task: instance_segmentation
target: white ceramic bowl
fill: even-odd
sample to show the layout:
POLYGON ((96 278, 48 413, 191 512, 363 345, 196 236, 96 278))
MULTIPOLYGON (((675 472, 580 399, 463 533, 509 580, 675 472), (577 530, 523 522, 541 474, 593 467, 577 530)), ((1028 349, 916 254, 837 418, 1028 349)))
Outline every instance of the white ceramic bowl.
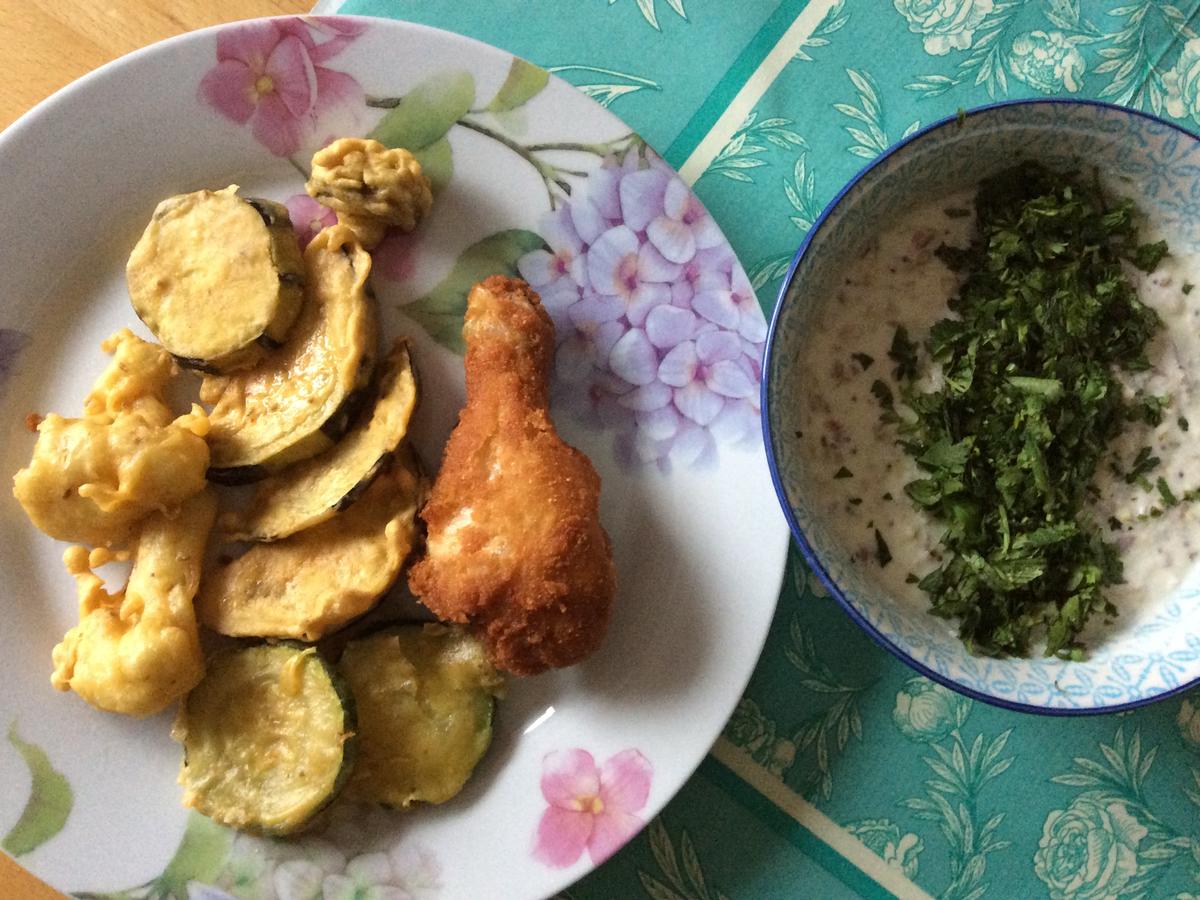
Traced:
POLYGON ((768 339, 763 384, 763 424, 776 489, 793 533, 809 562, 844 608, 884 647, 927 676, 975 698, 1013 709, 1058 714, 1111 712, 1141 705, 1185 690, 1200 681, 1200 568, 1191 569, 1174 592, 1153 598, 1147 607, 1117 618, 1082 663, 1043 658, 997 659, 971 655, 957 637, 957 624, 928 614, 927 604, 885 595, 873 576, 874 567, 856 564, 813 501, 820 484, 809 478, 795 434, 805 386, 797 360, 819 336, 809 327, 825 298, 833 297, 846 265, 890 221, 929 198, 972 187, 981 179, 1022 159, 1036 159, 1056 168, 1095 166, 1121 183, 1154 225, 1166 232, 1173 253, 1195 253, 1200 250, 1200 148, 1198 138, 1167 122, 1134 111, 1094 102, 1039 100, 992 105, 934 124, 892 149, 859 174, 828 206, 803 243, 785 280, 768 339))

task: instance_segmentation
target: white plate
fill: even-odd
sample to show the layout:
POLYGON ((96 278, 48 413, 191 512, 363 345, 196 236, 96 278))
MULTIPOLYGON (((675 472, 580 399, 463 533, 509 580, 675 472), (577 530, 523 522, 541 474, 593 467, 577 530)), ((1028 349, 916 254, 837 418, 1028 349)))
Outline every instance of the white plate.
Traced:
POLYGON ((74 589, 60 562, 63 546, 33 530, 7 491, 3 499, 0 715, 0 834, 23 866, 64 891, 108 892, 140 887, 156 896, 309 897, 367 885, 399 887, 394 896, 474 898, 547 896, 589 871, 607 850, 601 835, 627 837, 656 813, 689 777, 726 721, 755 664, 775 606, 787 541, 759 439, 757 385, 765 324, 748 284, 724 238, 689 191, 617 118, 566 84, 496 49, 443 32, 382 19, 269 19, 193 33, 135 53, 79 81, 19 121, 0 138, 0 217, 7 237, 0 247, 0 461, 11 474, 27 461, 33 441, 23 422, 30 410, 77 414, 89 385, 106 363, 99 341, 122 326, 140 328, 126 298, 123 262, 157 201, 174 193, 238 182, 248 193, 283 200, 302 192, 302 167, 314 145, 333 135, 368 132, 397 98, 391 133, 423 150, 427 168, 444 181, 432 215, 412 239, 392 239, 376 257, 376 282, 387 335, 410 334, 425 391, 414 434, 420 453, 435 461, 463 399, 461 359, 427 332, 450 341, 458 322, 437 315, 477 276, 515 267, 538 286, 560 327, 554 410, 565 438, 589 454, 603 477, 602 515, 614 545, 620 585, 612 631, 599 654, 575 669, 515 682, 499 709, 494 745, 462 795, 442 807, 399 813, 341 810, 317 833, 288 843, 238 836, 182 809, 175 780, 180 758, 165 714, 142 722, 102 713, 49 687, 50 650, 75 619, 74 589), (598 815, 556 809, 597 790, 608 806, 598 815), (460 284, 443 285, 470 246, 480 267, 460 284), (557 792, 550 767, 578 778, 557 792), (590 284, 615 293, 598 300, 590 284), (555 253, 537 252, 544 236, 555 253))

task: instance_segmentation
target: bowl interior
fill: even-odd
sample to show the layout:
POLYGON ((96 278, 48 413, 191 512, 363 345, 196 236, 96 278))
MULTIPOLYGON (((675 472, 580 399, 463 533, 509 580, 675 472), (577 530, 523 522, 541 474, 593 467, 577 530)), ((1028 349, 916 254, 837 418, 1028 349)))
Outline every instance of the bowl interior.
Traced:
POLYGON ((957 637, 956 624, 930 615, 919 591, 903 599, 882 588, 877 565, 856 560, 815 499, 828 489, 828 472, 817 476, 793 435, 798 432, 808 353, 823 340, 818 321, 824 305, 835 301, 847 265, 906 210, 963 190, 1022 159, 1036 159, 1059 169, 1097 167, 1111 188, 1134 198, 1154 230, 1163 232, 1175 254, 1200 251, 1200 141, 1159 120, 1104 105, 1046 101, 999 105, 933 126, 876 163, 847 188, 816 224, 785 288, 768 348, 765 413, 777 483, 790 523, 805 552, 841 602, 888 648, 936 679, 985 700, 1023 708, 1058 712, 1112 710, 1156 698, 1200 680, 1200 565, 1194 566, 1164 594, 1085 634, 1092 651, 1087 661, 1072 663, 1042 658, 996 660, 969 655, 957 637))

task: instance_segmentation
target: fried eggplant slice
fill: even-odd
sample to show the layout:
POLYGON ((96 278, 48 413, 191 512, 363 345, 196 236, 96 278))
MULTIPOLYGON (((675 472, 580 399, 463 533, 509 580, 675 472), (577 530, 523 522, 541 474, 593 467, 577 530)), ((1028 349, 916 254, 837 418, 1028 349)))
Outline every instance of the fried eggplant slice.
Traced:
POLYGON ((415 512, 423 499, 424 485, 407 455, 401 453, 350 508, 322 524, 276 542, 254 545, 236 560, 207 570, 196 605, 201 622, 225 635, 297 638, 313 642, 369 610, 395 580, 416 541, 415 512))
POLYGON ((217 191, 203 190, 168 198, 160 203, 126 264, 127 281, 134 311, 182 366, 213 372, 227 372, 253 365, 265 351, 281 346, 303 305, 304 267, 296 235, 285 207, 273 201, 238 197, 236 185, 217 191))
POLYGON ((376 310, 366 287, 372 261, 349 229, 337 225, 321 231, 305 249, 306 304, 285 345, 248 370, 224 377, 205 376, 200 398, 211 405, 209 443, 212 455, 210 479, 225 481, 268 471, 316 454, 332 446, 345 432, 361 403, 372 372, 377 338, 376 310))
POLYGON ((233 540, 275 541, 325 522, 354 502, 386 466, 405 438, 418 396, 417 383, 407 344, 401 340, 381 365, 371 416, 363 418, 332 448, 319 455, 300 462, 259 484, 253 497, 241 513, 231 515, 221 526, 233 540))

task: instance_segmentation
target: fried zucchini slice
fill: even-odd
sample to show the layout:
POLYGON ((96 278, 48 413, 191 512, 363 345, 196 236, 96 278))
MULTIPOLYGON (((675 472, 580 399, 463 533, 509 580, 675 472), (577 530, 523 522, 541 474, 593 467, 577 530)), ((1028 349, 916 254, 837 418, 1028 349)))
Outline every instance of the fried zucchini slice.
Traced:
POLYGON ((435 804, 447 801, 461 790, 491 742, 494 705, 503 683, 478 641, 459 628, 430 624, 401 626, 349 643, 338 665, 356 699, 358 713, 360 745, 358 762, 346 788, 348 798, 403 808, 419 802, 435 804))
POLYGON ((134 310, 164 346, 184 366, 212 372, 227 372, 254 364, 266 349, 280 347, 297 317, 303 301, 304 267, 296 235, 285 207, 269 200, 241 198, 235 185, 219 191, 204 190, 168 198, 160 203, 126 264, 127 281, 134 310))
POLYGON ((219 633, 234 636, 291 637, 313 642, 369 610, 395 580, 416 541, 415 515, 424 495, 424 486, 408 459, 398 457, 348 509, 322 524, 276 542, 255 545, 237 559, 206 572, 196 604, 201 622, 219 633))
POLYGON ((201 388, 201 400, 214 405, 210 417, 211 479, 226 482, 246 478, 312 456, 332 446, 345 431, 363 399, 361 391, 371 378, 377 337, 376 314, 366 286, 372 262, 348 228, 335 225, 320 232, 305 249, 307 302, 285 345, 246 371, 223 377, 206 376, 201 388))
POLYGON ((274 541, 320 524, 346 508, 370 485, 404 440, 417 399, 417 384, 406 342, 398 342, 382 365, 371 416, 360 421, 330 450, 295 465, 261 483, 243 512, 232 516, 223 526, 234 540, 274 541))
POLYGON ((290 644, 260 645, 229 650, 210 660, 207 675, 183 702, 172 734, 184 747, 184 760, 178 780, 184 789, 183 804, 222 824, 245 830, 280 835, 301 830, 336 797, 352 772, 356 746, 355 700, 336 671, 313 649, 290 644))

